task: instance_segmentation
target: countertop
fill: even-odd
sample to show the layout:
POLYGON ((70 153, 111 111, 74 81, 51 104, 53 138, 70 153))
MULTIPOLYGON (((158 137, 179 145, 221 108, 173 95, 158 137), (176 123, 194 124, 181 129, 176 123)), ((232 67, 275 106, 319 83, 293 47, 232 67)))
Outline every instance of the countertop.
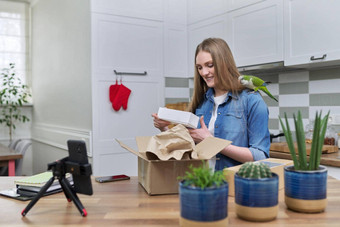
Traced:
MULTIPOLYGON (((104 183, 97 183, 92 179, 94 194, 90 196, 78 194, 81 201, 85 207, 88 213, 87 217, 82 217, 76 207, 72 202, 67 202, 63 193, 59 193, 41 198, 29 212, 25 217, 21 217, 21 211, 25 208, 28 203, 0 196, 0 201, 2 208, 0 225, 8 226, 35 225, 45 226, 56 225, 71 225, 76 226, 80 225, 89 226, 153 226, 178 226, 180 214, 178 195, 168 195, 150 196, 146 194, 144 190, 138 183, 137 177, 131 177, 131 179, 123 181, 104 183)), ((238 218, 235 213, 235 208, 234 197, 228 196, 228 208, 229 226, 293 226, 305 227, 316 226, 338 226, 340 222, 340 181, 329 176, 327 193, 328 199, 328 204, 325 212, 313 214, 298 213, 287 209, 284 202, 284 191, 280 189, 279 196, 279 212, 277 218, 271 222, 257 223, 244 221, 238 218)), ((0 191, 14 186, 14 180, 21 177, 0 177, 0 191)))
MULTIPOLYGON (((320 164, 323 165, 336 167, 340 167, 340 150, 336 151, 338 152, 322 154, 321 157, 320 164)), ((275 151, 270 150, 270 157, 273 158, 287 159, 292 160, 290 153, 275 151)))

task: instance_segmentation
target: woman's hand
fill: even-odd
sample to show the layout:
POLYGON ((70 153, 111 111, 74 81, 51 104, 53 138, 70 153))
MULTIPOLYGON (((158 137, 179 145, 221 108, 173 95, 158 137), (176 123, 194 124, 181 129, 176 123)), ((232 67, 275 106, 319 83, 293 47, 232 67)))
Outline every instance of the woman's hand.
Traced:
POLYGON ((164 131, 168 130, 168 125, 172 124, 170 122, 159 119, 157 113, 153 113, 151 116, 155 119, 153 121, 154 123, 154 127, 158 128, 159 130, 163 132, 164 131))
POLYGON ((200 119, 201 128, 199 129, 188 129, 191 136, 195 142, 196 143, 198 143, 205 139, 205 138, 209 137, 213 137, 204 122, 203 115, 200 119))

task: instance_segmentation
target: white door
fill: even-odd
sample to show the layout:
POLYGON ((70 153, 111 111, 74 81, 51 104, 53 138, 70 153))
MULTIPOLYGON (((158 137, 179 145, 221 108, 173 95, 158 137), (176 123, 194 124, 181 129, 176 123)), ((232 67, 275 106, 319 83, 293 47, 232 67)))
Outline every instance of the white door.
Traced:
POLYGON ((93 126, 93 163, 94 175, 107 175, 118 174, 137 175, 137 158, 119 146, 115 139, 119 139, 135 148, 135 136, 141 136, 154 135, 159 132, 154 128, 151 113, 157 112, 159 106, 164 106, 164 80, 162 74, 162 22, 158 21, 140 19, 92 13, 92 90, 93 98, 92 102, 93 126), (109 89, 110 85, 115 84, 116 77, 113 71, 128 73, 122 76, 123 84, 132 91, 129 98, 127 110, 120 109, 119 111, 115 111, 112 107, 109 97, 109 89), (147 75, 134 75, 139 73, 143 74, 145 71, 147 75))

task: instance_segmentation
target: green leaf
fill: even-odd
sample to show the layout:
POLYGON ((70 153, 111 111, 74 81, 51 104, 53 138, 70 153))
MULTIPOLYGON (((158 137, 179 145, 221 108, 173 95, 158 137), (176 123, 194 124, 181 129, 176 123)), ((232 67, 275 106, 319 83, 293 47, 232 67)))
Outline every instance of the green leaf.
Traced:
POLYGON ((2 85, 0 88, 0 102, 1 108, 0 119, 1 119, 0 123, 6 125, 9 129, 10 137, 11 139, 12 128, 13 130, 16 128, 14 122, 16 121, 20 122, 25 122, 29 120, 25 115, 21 114, 21 109, 19 108, 23 103, 27 102, 25 97, 32 96, 28 91, 28 85, 21 85, 22 83, 19 77, 16 77, 15 68, 15 64, 10 62, 10 68, 3 68, 1 73, 0 82, 2 85))
POLYGON ((305 136, 304 130, 301 113, 302 112, 298 111, 298 115, 296 119, 295 114, 294 115, 295 130, 297 143, 298 147, 299 161, 299 167, 302 169, 306 169, 307 167, 306 153, 305 136))
POLYGON ((314 121, 314 125, 313 132, 311 148, 309 164, 309 170, 314 170, 316 166, 316 162, 315 162, 317 155, 316 157, 317 150, 319 146, 319 141, 318 139, 320 134, 319 133, 320 129, 319 128, 320 125, 319 120, 320 119, 318 113, 319 112, 316 112, 314 121))
POLYGON ((300 169, 298 159, 297 159, 294 145, 292 137, 292 134, 289 125, 286 112, 284 115, 285 119, 286 127, 285 126, 280 116, 279 118, 286 140, 294 165, 294 167, 297 171, 298 170, 300 169))
MULTIPOLYGON (((317 169, 319 168, 321 156, 323 144, 324 144, 324 140, 327 128, 328 119, 329 117, 330 111, 328 111, 327 115, 322 119, 320 129, 321 127, 319 142, 319 152, 317 153, 315 162, 316 164, 315 169, 317 169)), ((321 118, 321 114, 320 112, 320 116, 321 118)))
POLYGON ((214 172, 202 161, 202 165, 201 166, 196 168, 191 165, 190 164, 189 169, 191 171, 186 171, 185 176, 180 176, 176 179, 180 180, 184 180, 186 186, 187 185, 191 185, 196 187, 200 187, 202 189, 209 187, 215 186, 219 186, 226 182, 222 171, 218 171, 214 172))

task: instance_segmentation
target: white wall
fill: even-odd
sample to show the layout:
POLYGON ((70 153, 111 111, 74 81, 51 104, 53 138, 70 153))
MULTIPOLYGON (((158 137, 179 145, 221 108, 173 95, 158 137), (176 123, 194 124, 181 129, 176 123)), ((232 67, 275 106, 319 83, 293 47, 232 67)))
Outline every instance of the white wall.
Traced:
POLYGON ((47 163, 54 161, 56 155, 62 157, 67 156, 66 143, 67 139, 84 139, 88 144, 91 143, 92 113, 91 115, 91 71, 90 34, 91 30, 90 9, 90 4, 89 0, 40 0, 33 3, 31 7, 32 23, 32 29, 31 33, 32 41, 32 87, 34 100, 32 133, 33 145, 33 172, 36 173, 46 169, 47 163))

